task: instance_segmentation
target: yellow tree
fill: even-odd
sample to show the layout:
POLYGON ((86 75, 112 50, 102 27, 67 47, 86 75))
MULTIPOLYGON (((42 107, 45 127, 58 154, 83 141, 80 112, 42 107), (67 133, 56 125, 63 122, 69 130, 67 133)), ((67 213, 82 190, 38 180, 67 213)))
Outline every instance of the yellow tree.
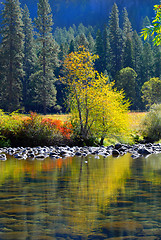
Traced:
POLYGON ((129 106, 128 102, 124 100, 124 96, 123 92, 117 92, 113 87, 114 83, 109 83, 107 77, 101 74, 94 70, 94 62, 97 57, 98 56, 90 54, 82 45, 77 52, 71 53, 67 56, 64 62, 64 67, 66 71, 62 81, 66 82, 69 88, 69 92, 68 101, 73 121, 74 128, 77 132, 78 136, 85 142, 92 136, 96 137, 101 138, 103 143, 104 137, 109 133, 117 134, 127 130, 128 106, 129 106))
POLYGON ((97 74, 97 78, 96 79, 94 89, 90 88, 90 94, 93 99, 92 100, 95 107, 94 107, 92 112, 91 113, 92 117, 94 120, 94 122, 91 128, 93 132, 97 129, 95 133, 97 137, 101 138, 101 144, 103 144, 103 141, 105 137, 110 135, 121 136, 129 134, 129 119, 128 112, 129 102, 125 100, 125 96, 123 92, 124 91, 117 91, 117 90, 114 86, 114 82, 110 83, 108 83, 108 77, 103 75, 104 74, 97 74), (96 94, 96 96, 94 96, 94 95, 94 90, 96 94))

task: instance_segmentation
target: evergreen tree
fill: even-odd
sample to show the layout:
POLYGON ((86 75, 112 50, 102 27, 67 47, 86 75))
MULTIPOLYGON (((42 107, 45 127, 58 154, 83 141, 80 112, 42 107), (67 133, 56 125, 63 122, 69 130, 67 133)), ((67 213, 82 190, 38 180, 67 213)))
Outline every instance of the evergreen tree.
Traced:
POLYGON ((89 27, 88 25, 87 32, 87 37, 90 33, 91 34, 93 38, 95 36, 95 32, 94 28, 90 25, 89 27))
POLYGON ((109 39, 108 32, 107 28, 105 28, 103 32, 103 72, 105 71, 109 72, 110 68, 110 52, 111 52, 109 39))
POLYGON ((95 46, 95 54, 99 56, 99 57, 100 58, 96 59, 95 64, 95 66, 97 70, 99 73, 103 72, 103 59, 104 61, 103 56, 103 42, 102 35, 100 30, 99 28, 96 35, 95 46))
POLYGON ((1 47, 1 44, 0 46, 0 100, 1 107, 2 109, 3 100, 2 98, 3 96, 2 92, 3 94, 3 65, 2 67, 3 63, 3 55, 1 47))
POLYGON ((123 56, 123 61, 122 59, 123 63, 123 66, 124 68, 129 67, 133 68, 133 49, 132 38, 130 38, 129 35, 126 39, 125 43, 124 41, 123 56))
POLYGON ((91 33, 89 33, 87 37, 88 44, 88 48, 91 53, 93 53, 94 52, 95 42, 93 38, 91 33))
POLYGON ((154 73, 155 77, 161 77, 161 47, 159 46, 154 46, 154 51, 153 49, 154 55, 154 67, 155 75, 154 73))
POLYGON ((128 16, 128 13, 125 7, 123 10, 123 38, 131 37, 130 38, 132 37, 132 32, 133 32, 131 23, 128 16))
MULTIPOLYGON (((143 20, 142 29, 147 27, 151 25, 150 21, 147 15, 143 20)), ((149 42, 152 48, 153 46, 153 37, 149 35, 148 37, 147 35, 147 40, 146 38, 145 42, 149 42)))
POLYGON ((54 32, 54 38, 59 45, 61 45, 61 44, 66 42, 66 40, 63 35, 62 30, 61 28, 57 27, 54 32))
POLYGON ((143 20, 142 28, 147 28, 145 27, 150 26, 150 21, 148 16, 146 16, 143 20))
POLYGON ((142 61, 143 45, 143 43, 141 39, 138 35, 136 31, 135 32, 134 30, 132 39, 133 43, 133 67, 136 72, 137 72, 137 73, 139 77, 141 73, 142 61))
POLYGON ((75 52, 76 48, 75 45, 75 41, 73 40, 72 39, 69 46, 69 50, 68 53, 75 52))
POLYGON ((58 58, 60 61, 60 65, 63 63, 64 59, 68 52, 67 51, 67 44, 62 44, 64 43, 60 44, 58 56, 58 58))
POLYGON ((121 69, 122 61, 122 32, 119 26, 119 13, 118 8, 115 2, 114 4, 110 15, 109 26, 109 36, 111 52, 111 63, 110 61, 111 69, 111 73, 113 77, 115 76, 117 72, 121 69))
POLYGON ((74 25, 73 23, 72 28, 74 31, 74 36, 76 36, 77 29, 75 23, 74 25))
MULTIPOLYGON (((55 83, 57 94, 57 108, 53 110, 56 110, 56 112, 60 111, 60 110, 64 112, 66 111, 65 104, 64 105, 67 90, 66 85, 61 82, 62 81, 57 80, 55 83)), ((70 45, 69 48, 67 43, 65 43, 60 45, 60 50, 58 54, 59 62, 60 60, 60 65, 58 69, 57 76, 62 76, 63 74, 63 68, 64 60, 66 56, 69 53, 70 49, 70 45)))
POLYGON ((128 14, 126 8, 124 8, 123 11, 123 57, 122 62, 123 60, 123 66, 121 67, 127 68, 125 67, 129 67, 133 68, 133 52, 132 35, 132 28, 131 23, 128 17, 128 14))
POLYGON ((25 74, 24 78, 23 79, 23 104, 26 110, 29 111, 32 104, 33 97, 31 93, 32 86, 30 84, 29 80, 32 73, 34 73, 36 65, 36 53, 34 43, 34 32, 31 18, 30 17, 29 11, 26 5, 25 6, 23 12, 22 21, 23 19, 23 24, 24 42, 24 55, 23 66, 25 74))
POLYGON ((32 77, 32 79, 36 84, 35 92, 36 96, 35 101, 43 105, 43 111, 45 115, 47 111, 47 107, 51 107, 55 105, 56 103, 56 89, 54 84, 55 80, 54 71, 58 64, 58 57, 57 59, 58 51, 58 46, 54 40, 52 34, 52 27, 53 25, 51 9, 48 0, 39 0, 38 7, 38 15, 36 20, 35 18, 35 21, 38 33, 38 40, 40 44, 39 57, 39 71, 35 73, 32 77))
POLYGON ((62 32, 63 37, 66 39, 67 39, 67 31, 66 27, 63 27, 62 32))
POLYGON ((86 34, 86 28, 81 22, 78 27, 78 35, 82 34, 86 34))
POLYGON ((136 31, 135 32, 134 30, 132 39, 133 45, 133 68, 136 72, 137 73, 136 84, 136 109, 144 109, 144 106, 142 102, 141 96, 142 78, 142 73, 143 61, 142 57, 143 53, 143 43, 141 39, 138 35, 136 31))
POLYGON ((72 37, 73 39, 75 34, 75 33, 73 28, 71 27, 70 26, 68 32, 72 37))
POLYGON ((87 49, 88 49, 88 45, 89 45, 88 41, 84 33, 82 33, 78 35, 77 36, 75 39, 75 43, 77 48, 79 48, 79 46, 83 46, 87 49))
POLYGON ((2 68, 3 76, 1 88, 1 105, 5 110, 10 112, 15 110, 19 108, 21 100, 22 94, 22 86, 21 81, 24 75, 23 66, 23 43, 24 38, 23 31, 22 14, 19 1, 17 0, 6 0, 4 4, 4 8, 2 14, 3 19, 2 28, 2 68))
POLYGON ((151 47, 150 43, 146 42, 147 43, 144 43, 143 50, 142 59, 143 63, 142 67, 141 80, 142 80, 141 83, 143 86, 144 82, 151 80, 149 79, 154 76, 154 56, 153 51, 151 47))

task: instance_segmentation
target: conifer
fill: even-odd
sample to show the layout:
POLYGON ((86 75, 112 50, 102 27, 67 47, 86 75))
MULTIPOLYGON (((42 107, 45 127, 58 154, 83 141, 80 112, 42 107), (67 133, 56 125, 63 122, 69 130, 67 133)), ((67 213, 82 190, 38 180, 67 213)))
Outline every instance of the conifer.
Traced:
POLYGON ((103 56, 103 42, 102 35, 100 30, 99 28, 96 35, 95 46, 95 54, 99 56, 99 57, 100 58, 96 59, 95 64, 95 66, 97 70, 99 73, 103 72, 103 59, 104 61, 103 56))
POLYGON ((124 68, 129 67, 133 68, 133 51, 132 34, 132 26, 130 21, 128 17, 128 13, 125 7, 123 10, 123 54, 122 65, 123 63, 122 67, 124 68))
POLYGON ((30 77, 36 70, 36 60, 37 62, 36 51, 34 41, 34 31, 32 21, 30 17, 30 14, 27 6, 26 4, 23 10, 23 14, 22 17, 23 23, 24 43, 24 50, 23 67, 25 74, 24 78, 23 79, 23 104, 26 110, 28 111, 32 105, 33 98, 32 93, 32 87, 30 81, 30 77))
POLYGON ((52 17, 51 8, 49 4, 48 0, 39 0, 38 7, 37 17, 35 20, 36 26, 38 33, 37 42, 38 40, 40 48, 39 51, 39 71, 36 72, 32 77, 32 79, 35 83, 35 92, 36 96, 35 97, 35 101, 43 106, 43 113, 46 114, 47 112, 47 108, 50 107, 55 106, 56 102, 56 89, 54 83, 56 79, 55 80, 54 70, 58 65, 58 46, 54 40, 53 38, 52 31, 53 22, 52 17))
POLYGON ((115 2, 114 4, 110 15, 109 24, 109 36, 111 52, 111 73, 113 77, 115 76, 117 72, 121 69, 122 65, 122 32, 119 25, 119 11, 117 6, 115 2))
POLYGON ((142 60, 143 61, 141 77, 141 83, 143 86, 144 82, 151 80, 149 79, 154 76, 154 56, 153 51, 150 44, 151 43, 145 42, 143 47, 142 60))
POLYGON ((22 80, 24 75, 23 66, 23 52, 24 36, 23 32, 22 13, 20 6, 19 0, 6 0, 4 4, 4 8, 2 12, 2 19, 3 17, 2 27, 2 73, 1 92, 0 96, 1 100, 1 104, 5 111, 11 112, 18 109, 21 105, 22 91, 22 80))
POLYGON ((109 73, 110 69, 110 54, 111 50, 110 45, 109 38, 108 34, 109 35, 107 27, 106 26, 103 32, 103 72, 106 71, 109 73))

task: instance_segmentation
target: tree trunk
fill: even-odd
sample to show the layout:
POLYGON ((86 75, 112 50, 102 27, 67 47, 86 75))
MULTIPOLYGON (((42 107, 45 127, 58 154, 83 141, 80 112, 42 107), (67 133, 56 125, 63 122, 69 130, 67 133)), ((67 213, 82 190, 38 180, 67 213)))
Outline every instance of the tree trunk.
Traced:
POLYGON ((103 145, 104 140, 104 136, 102 136, 100 141, 100 145, 103 145))

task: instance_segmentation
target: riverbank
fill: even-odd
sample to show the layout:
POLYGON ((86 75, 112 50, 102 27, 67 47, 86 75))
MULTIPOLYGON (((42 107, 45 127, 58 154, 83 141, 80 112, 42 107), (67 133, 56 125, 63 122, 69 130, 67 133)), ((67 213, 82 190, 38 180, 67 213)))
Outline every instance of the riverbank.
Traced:
POLYGON ((136 159, 137 158, 144 157, 151 154, 156 154, 161 153, 161 145, 160 143, 156 144, 146 143, 148 144, 135 144, 131 146, 126 144, 116 143, 118 144, 108 146, 92 147, 84 146, 86 147, 80 147, 76 146, 72 147, 67 146, 63 147, 53 146, 48 147, 44 146, 45 147, 39 147, 41 146, 30 148, 32 147, 20 147, 14 148, 8 147, 0 148, 0 160, 2 161, 6 161, 8 155, 18 159, 32 159, 43 160, 49 157, 53 159, 72 157, 76 156, 85 157, 90 154, 98 156, 101 155, 106 158, 107 157, 111 155, 114 157, 118 157, 123 155, 127 153, 130 153, 132 158, 136 159))
MULTIPOLYGON (((78 145, 79 142, 73 141, 73 128, 70 122, 70 115, 67 114, 63 115, 41 115, 34 113, 27 115, 15 113, 9 114, 11 115, 6 114, 1 111, 0 116, 0 147, 16 147, 21 146, 25 147, 28 146, 32 147, 41 146, 47 146, 56 145, 61 146, 70 145, 78 145)), ((146 113, 129 113, 129 122, 132 134, 135 136, 139 130, 139 126, 142 120, 146 113)), ((108 146, 117 142, 123 142, 129 143, 126 138, 122 141, 122 139, 115 138, 115 136, 111 135, 105 139, 104 145, 108 146)), ((125 136, 121 136, 122 138, 125 136)))

